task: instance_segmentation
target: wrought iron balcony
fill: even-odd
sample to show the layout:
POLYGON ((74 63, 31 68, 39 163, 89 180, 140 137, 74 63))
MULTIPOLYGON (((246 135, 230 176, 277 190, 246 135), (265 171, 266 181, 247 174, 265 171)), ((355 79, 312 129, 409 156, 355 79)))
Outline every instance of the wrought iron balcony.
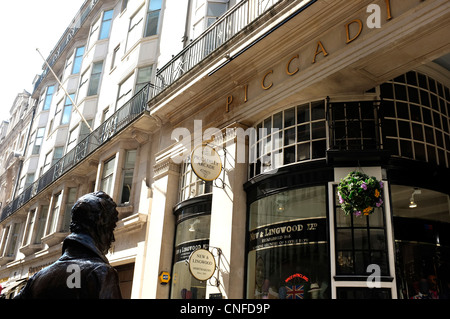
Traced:
POLYGON ((10 203, 3 208, 0 217, 0 222, 4 220, 11 215, 26 203, 62 176, 69 170, 85 159, 96 150, 106 143, 114 136, 118 134, 121 130, 125 128, 141 114, 146 110, 149 93, 149 89, 152 84, 147 84, 123 106, 89 135, 51 167, 35 182, 26 189, 10 203))
POLYGON ((198 37, 183 49, 180 53, 175 56, 165 65, 157 71, 154 88, 151 93, 152 98, 156 96, 163 91, 219 48, 243 30, 250 24, 256 20, 263 14, 272 8, 278 3, 284 0, 245 0, 238 3, 217 20, 198 37))

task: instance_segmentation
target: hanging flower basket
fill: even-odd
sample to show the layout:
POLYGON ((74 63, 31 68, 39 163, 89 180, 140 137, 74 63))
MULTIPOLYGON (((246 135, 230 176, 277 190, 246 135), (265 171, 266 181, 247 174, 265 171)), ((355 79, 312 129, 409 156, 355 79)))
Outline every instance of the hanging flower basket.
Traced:
POLYGON ((373 213, 375 208, 383 206, 383 196, 382 192, 383 186, 383 182, 379 181, 374 177, 370 177, 364 173, 353 171, 343 178, 337 187, 339 200, 342 209, 346 215, 353 214, 356 216, 368 215, 373 213))

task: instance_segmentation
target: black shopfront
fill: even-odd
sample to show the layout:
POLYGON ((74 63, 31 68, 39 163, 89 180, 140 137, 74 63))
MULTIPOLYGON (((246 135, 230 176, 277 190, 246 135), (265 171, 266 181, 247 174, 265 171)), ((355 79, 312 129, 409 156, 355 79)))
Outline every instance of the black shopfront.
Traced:
POLYGON ((448 182, 450 175, 450 93, 447 82, 436 80, 433 76, 420 71, 410 71, 367 92, 364 96, 345 101, 330 97, 289 107, 271 115, 255 125, 259 135, 248 144, 252 162, 249 167, 249 181, 245 184, 248 206, 247 225, 246 298, 267 299, 345 299, 362 298, 437 299, 448 298, 450 283, 450 188, 448 182), (345 216, 339 207, 335 189, 338 182, 336 170, 378 170, 384 185, 385 204, 369 216, 345 216), (370 288, 366 283, 371 274, 368 270, 370 265, 378 265, 380 288, 370 288))

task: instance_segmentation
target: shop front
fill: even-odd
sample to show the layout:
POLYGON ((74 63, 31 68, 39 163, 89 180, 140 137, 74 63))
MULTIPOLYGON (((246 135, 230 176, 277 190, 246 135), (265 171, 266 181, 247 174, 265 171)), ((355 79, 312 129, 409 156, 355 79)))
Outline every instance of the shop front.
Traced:
POLYGON ((326 197, 326 186, 312 186, 278 193, 253 202, 250 206, 249 231, 248 276, 247 297, 251 299, 318 299, 329 298, 330 275, 329 277, 329 247, 327 238, 326 197))
POLYGON ((431 73, 411 71, 368 91, 365 95, 346 100, 330 97, 278 111, 255 125, 257 137, 249 142, 249 150, 255 160, 249 164, 249 181, 245 186, 248 204, 246 297, 260 299, 314 299, 323 298, 352 299, 356 298, 405 299, 431 299, 448 298, 449 288, 450 228, 449 172, 448 167, 450 139, 449 124, 449 96, 448 81, 437 81, 431 73), (383 184, 382 204, 369 215, 347 215, 342 211, 336 189, 341 179, 355 170, 377 178, 383 184))

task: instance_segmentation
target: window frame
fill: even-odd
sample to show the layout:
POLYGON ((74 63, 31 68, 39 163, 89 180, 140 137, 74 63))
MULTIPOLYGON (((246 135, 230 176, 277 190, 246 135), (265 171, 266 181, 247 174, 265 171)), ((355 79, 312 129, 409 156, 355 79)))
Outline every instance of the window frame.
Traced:
POLYGON ((98 61, 93 63, 89 81, 89 83, 87 91, 86 96, 93 96, 98 95, 101 83, 103 71, 104 69, 104 61, 102 60, 103 61, 98 61), (96 69, 100 64, 100 71, 96 70, 96 69))
POLYGON ((115 154, 114 156, 108 159, 103 162, 102 173, 100 183, 100 188, 99 190, 104 192, 108 194, 108 195, 112 197, 112 193, 114 189, 114 185, 115 173, 116 161, 117 159, 115 154), (108 164, 109 164, 112 163, 112 167, 110 171, 109 173, 106 169, 108 164))
POLYGON ((149 3, 147 9, 145 26, 144 31, 144 37, 148 37, 158 35, 160 27, 160 23, 161 19, 160 20, 163 4, 163 0, 156 0, 156 1, 160 1, 160 5, 156 9, 152 7, 152 2, 154 3, 156 2, 153 0, 149 0, 149 3), (157 14, 157 19, 156 28, 149 28, 151 27, 151 23, 149 22, 153 22, 152 18, 154 19, 157 14))
POLYGON ((60 123, 60 125, 67 125, 70 123, 73 106, 72 101, 73 100, 75 99, 75 94, 73 93, 68 95, 71 97, 66 97, 63 108, 62 109, 62 113, 60 123))
POLYGON ((55 91, 55 85, 49 85, 46 90, 45 97, 43 100, 43 105, 42 109, 43 111, 47 111, 50 110, 51 105, 55 91), (50 93, 48 92, 51 90, 52 90, 50 93))
POLYGON ((120 200, 120 204, 125 205, 130 204, 131 196, 133 188, 134 175, 136 164, 137 156, 138 154, 137 149, 131 149, 125 151, 124 162, 122 170, 122 177, 120 191, 121 189, 120 200), (124 201, 124 187, 127 187, 125 186, 129 187, 128 201, 124 201), (133 152, 135 153, 134 157, 134 161, 128 161, 129 157, 129 155, 133 152), (131 182, 129 184, 125 184, 126 180, 124 179, 128 178, 131 178, 131 182), (131 173, 131 177, 129 176, 130 172, 131 173))
POLYGON ((374 213, 370 215, 357 217, 353 215, 342 217, 344 214, 340 207, 338 198, 337 197, 337 185, 333 185, 333 194, 335 194, 333 201, 334 227, 334 243, 335 259, 334 261, 335 265, 335 280, 347 280, 353 278, 367 278, 368 275, 366 267, 371 264, 375 264, 379 265, 379 263, 373 261, 373 252, 384 254, 385 267, 381 267, 381 277, 388 278, 393 275, 390 272, 390 262, 388 248, 389 243, 387 231, 388 231, 385 209, 384 207, 376 208, 374 213), (349 230, 351 238, 351 249, 339 249, 339 240, 338 236, 339 230, 349 230), (371 231, 379 231, 383 231, 384 248, 380 249, 374 249, 371 240, 371 231), (352 273, 348 272, 340 272, 337 265, 345 263, 344 255, 340 258, 339 252, 345 252, 350 253, 352 258, 347 260, 351 266, 347 267, 352 269, 352 273), (369 259, 365 268, 360 272, 358 272, 358 266, 355 261, 356 259, 356 253, 366 254, 369 259), (362 233, 365 231, 367 242, 367 248, 358 248, 356 245, 356 232, 362 233), (371 226, 371 221, 378 217, 374 214, 381 214, 382 226, 371 226), (346 226, 338 226, 339 218, 350 218, 350 224, 346 226), (358 221, 364 221, 360 224, 355 224, 355 219, 358 221))
POLYGON ((110 36, 114 14, 114 9, 109 9, 111 10, 107 10, 103 11, 101 20, 98 40, 101 40, 108 39, 110 36), (105 20, 106 13, 107 14, 108 14, 111 13, 111 17, 109 19, 107 16, 105 20), (104 33, 107 27, 108 31, 104 33))
POLYGON ((86 50, 85 46, 82 46, 75 49, 75 50, 72 68, 71 73, 72 75, 80 73, 82 65, 82 61, 86 50), (79 51, 82 50, 82 51, 80 54, 79 51))
POLYGON ((36 155, 40 154, 40 152, 44 138, 45 134, 45 127, 40 127, 36 129, 35 134, 36 134, 35 136, 34 145, 32 151, 32 155, 36 155), (42 133, 42 134, 40 133, 41 131, 42 133))

